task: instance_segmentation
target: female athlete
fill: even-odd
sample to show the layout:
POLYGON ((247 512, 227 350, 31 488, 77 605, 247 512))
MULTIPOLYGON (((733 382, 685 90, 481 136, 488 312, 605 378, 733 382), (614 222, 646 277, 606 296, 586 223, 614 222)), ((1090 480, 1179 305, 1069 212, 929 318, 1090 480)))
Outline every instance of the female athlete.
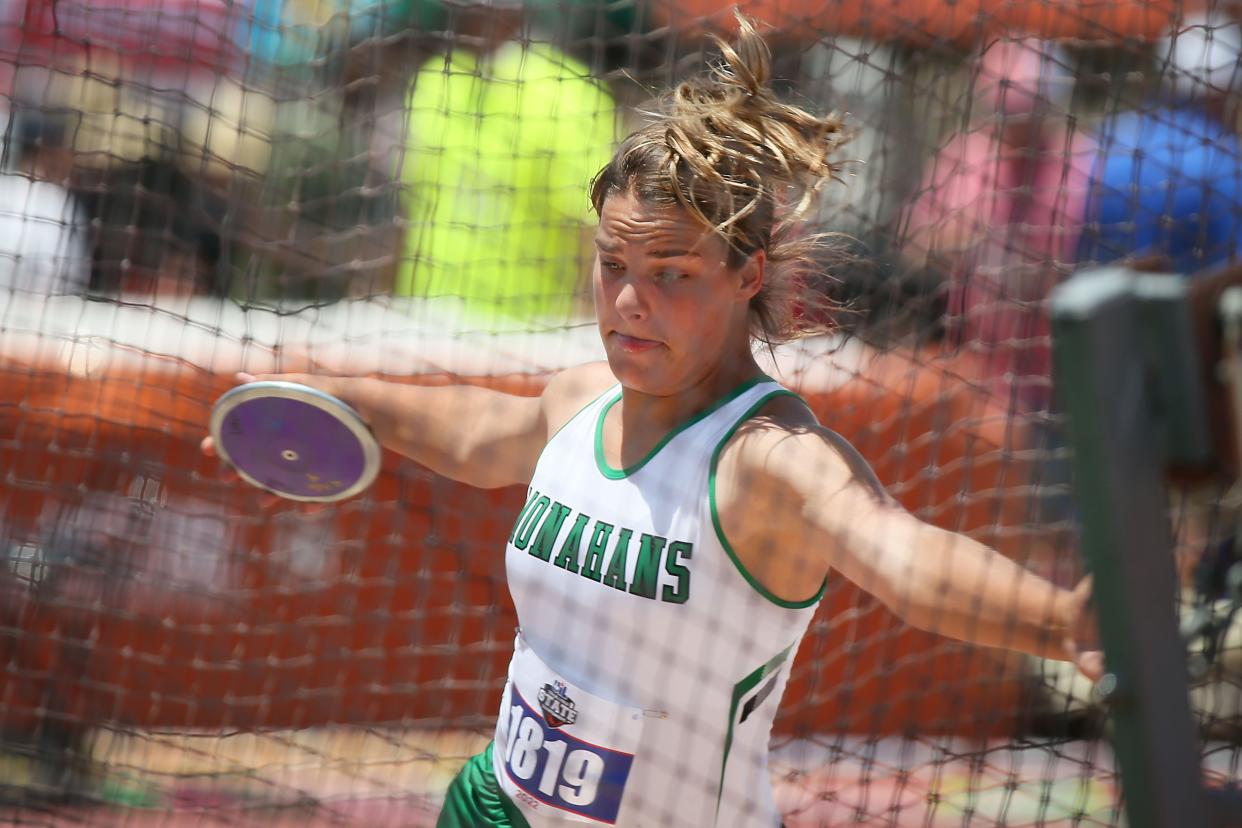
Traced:
POLYGON ((769 53, 745 20, 735 47, 721 43, 724 60, 709 76, 679 85, 659 120, 629 136, 591 186, 599 221, 592 289, 607 362, 569 369, 552 378, 540 398, 522 398, 472 387, 420 388, 369 379, 281 375, 339 396, 360 411, 383 444, 446 476, 483 488, 528 484, 528 497, 508 540, 505 565, 520 624, 493 742, 464 768, 448 792, 439 826, 460 827, 586 824, 744 828, 779 825, 768 773, 768 736, 796 651, 830 574, 836 572, 870 592, 910 624, 954 638, 1077 662, 1088 675, 1099 674, 1100 654, 1075 648, 1089 586, 1063 591, 970 539, 922 523, 890 500, 855 450, 817 422, 802 400, 763 374, 753 355, 754 345, 791 339, 811 324, 809 315, 792 313, 799 274, 816 241, 793 235, 814 193, 835 171, 828 158, 841 137, 838 123, 781 103, 768 89, 769 53))

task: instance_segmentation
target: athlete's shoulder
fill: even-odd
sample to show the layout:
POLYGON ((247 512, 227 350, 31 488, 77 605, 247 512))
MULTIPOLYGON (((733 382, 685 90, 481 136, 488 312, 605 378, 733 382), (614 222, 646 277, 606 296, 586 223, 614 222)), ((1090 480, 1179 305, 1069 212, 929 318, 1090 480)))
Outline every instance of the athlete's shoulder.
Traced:
POLYGON ((617 382, 606 362, 593 362, 566 369, 551 377, 542 394, 542 403, 549 437, 561 429, 570 419, 617 382))
POLYGON ((836 477, 851 478, 869 488, 879 497, 887 499, 882 485, 863 456, 845 437, 820 424, 809 405, 799 397, 786 394, 774 397, 753 416, 739 426, 723 450, 720 462, 738 471, 742 477, 758 481, 766 478, 777 478, 787 484, 799 479, 826 481, 836 477))
POLYGON ((789 389, 782 386, 774 387, 770 384, 767 386, 784 393, 774 393, 769 396, 765 404, 750 418, 740 426, 740 430, 745 429, 774 432, 786 431, 791 432, 818 425, 818 421, 807 402, 789 389))
POLYGON ((767 393, 757 409, 753 408, 743 421, 737 423, 730 433, 730 438, 724 448, 725 454, 735 453, 739 447, 746 446, 748 451, 757 446, 769 446, 774 443, 783 443, 790 437, 818 427, 818 420, 806 402, 788 389, 767 383, 763 388, 767 393))

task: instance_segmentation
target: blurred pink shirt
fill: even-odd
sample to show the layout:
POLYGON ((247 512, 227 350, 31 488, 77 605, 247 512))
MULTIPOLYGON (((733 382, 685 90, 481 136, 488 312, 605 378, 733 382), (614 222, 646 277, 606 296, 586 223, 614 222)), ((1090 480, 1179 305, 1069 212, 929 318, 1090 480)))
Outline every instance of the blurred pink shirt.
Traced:
POLYGON ((1051 288, 1072 270, 1079 240, 1096 146, 1088 136, 1060 131, 1044 141, 1024 177, 1023 158, 1026 151, 1004 146, 991 125, 955 136, 937 153, 905 213, 906 258, 922 261, 929 253, 947 265, 950 278, 948 320, 950 335, 966 349, 979 353, 993 393, 1029 410, 1046 408, 1050 383, 1049 329, 1043 305, 1051 288))

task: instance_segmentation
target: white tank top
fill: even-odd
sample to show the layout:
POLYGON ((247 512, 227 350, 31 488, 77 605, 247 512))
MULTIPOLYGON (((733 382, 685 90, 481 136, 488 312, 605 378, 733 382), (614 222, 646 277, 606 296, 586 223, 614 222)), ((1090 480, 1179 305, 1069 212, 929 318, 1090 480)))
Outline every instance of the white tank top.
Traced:
POLYGON ((724 826, 738 828, 779 826, 768 771, 768 736, 797 648, 823 591, 803 603, 786 602, 771 594, 745 571, 722 535, 715 512, 714 471, 721 449, 737 428, 775 396, 792 394, 765 376, 746 383, 669 434, 642 461, 626 469, 611 468, 603 456, 602 420, 622 397, 616 386, 573 417, 546 445, 507 546, 506 568, 520 626, 499 718, 493 755, 497 781, 533 825, 612 824, 635 828, 724 826))

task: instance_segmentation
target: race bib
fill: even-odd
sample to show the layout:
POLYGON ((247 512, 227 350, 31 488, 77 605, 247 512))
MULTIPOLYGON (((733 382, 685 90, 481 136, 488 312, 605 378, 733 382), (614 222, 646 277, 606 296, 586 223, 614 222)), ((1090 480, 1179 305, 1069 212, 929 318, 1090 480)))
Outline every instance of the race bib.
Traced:
POLYGON ((502 703, 493 752, 500 786, 512 799, 534 814, 550 810, 574 821, 615 824, 641 735, 644 711, 609 702, 568 683, 540 660, 519 634, 502 703))

